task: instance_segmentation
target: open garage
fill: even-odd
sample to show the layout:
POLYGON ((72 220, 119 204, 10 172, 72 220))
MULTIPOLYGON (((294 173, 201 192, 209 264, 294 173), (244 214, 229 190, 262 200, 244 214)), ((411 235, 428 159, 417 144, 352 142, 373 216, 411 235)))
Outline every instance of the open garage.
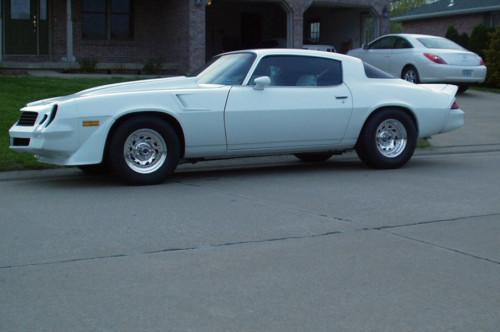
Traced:
POLYGON ((207 58, 219 53, 234 50, 254 48, 265 48, 286 47, 290 46, 288 30, 288 23, 289 11, 287 6, 284 2, 278 1, 243 1, 225 0, 223 1, 215 1, 207 7, 206 22, 206 52, 207 58))

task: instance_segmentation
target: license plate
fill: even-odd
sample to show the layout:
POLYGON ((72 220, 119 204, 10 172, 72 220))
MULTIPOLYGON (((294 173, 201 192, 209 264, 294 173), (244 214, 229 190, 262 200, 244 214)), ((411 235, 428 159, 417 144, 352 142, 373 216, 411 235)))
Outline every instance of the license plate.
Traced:
POLYGON ((471 70, 463 70, 463 76, 466 77, 472 77, 472 75, 473 71, 471 70))

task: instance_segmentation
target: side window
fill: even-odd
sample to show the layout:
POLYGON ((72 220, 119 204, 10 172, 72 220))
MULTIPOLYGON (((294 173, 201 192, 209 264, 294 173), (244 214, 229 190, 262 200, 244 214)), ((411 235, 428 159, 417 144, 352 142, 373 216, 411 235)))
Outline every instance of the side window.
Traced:
POLYGON ((385 37, 378 40, 369 45, 369 49, 392 49, 394 46, 395 38, 391 36, 387 37, 385 37))
POLYGON ((268 56, 261 59, 250 80, 250 85, 254 85, 255 78, 262 76, 269 76, 271 79, 271 86, 330 86, 342 84, 342 67, 341 62, 336 60, 318 57, 298 56, 268 56))
POLYGON ((399 37, 397 37, 396 40, 394 47, 396 49, 406 49, 413 48, 413 47, 409 41, 403 38, 399 37))

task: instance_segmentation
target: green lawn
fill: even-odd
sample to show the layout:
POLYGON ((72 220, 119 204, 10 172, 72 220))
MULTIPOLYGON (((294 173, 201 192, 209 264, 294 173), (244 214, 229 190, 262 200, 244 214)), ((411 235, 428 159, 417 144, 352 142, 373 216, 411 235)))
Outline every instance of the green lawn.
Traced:
POLYGON ((24 76, 0 76, 0 171, 26 169, 37 169, 50 167, 50 166, 38 163, 32 155, 23 153, 15 153, 9 149, 9 138, 8 131, 12 124, 16 122, 20 115, 19 109, 28 102, 51 97, 71 94, 81 90, 100 85, 119 82, 123 82, 123 79, 73 79, 47 78, 24 76))

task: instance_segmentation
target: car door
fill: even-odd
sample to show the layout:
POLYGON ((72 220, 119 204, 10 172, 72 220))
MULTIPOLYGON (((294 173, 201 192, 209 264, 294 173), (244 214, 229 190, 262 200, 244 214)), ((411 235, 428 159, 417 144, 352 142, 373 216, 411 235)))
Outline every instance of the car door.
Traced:
POLYGON ((389 67, 387 71, 389 73, 396 77, 401 77, 402 71, 405 65, 413 62, 412 57, 414 50, 413 45, 405 38, 397 36, 395 39, 394 47, 390 56, 389 67))
POLYGON ((386 71, 390 71, 390 57, 394 46, 395 38, 394 36, 387 36, 376 40, 370 44, 364 53, 363 60, 372 65, 382 70, 386 71))
POLYGON ((227 142, 229 151, 248 150, 284 150, 315 147, 319 149, 334 146, 342 139, 352 111, 352 100, 350 92, 342 81, 342 65, 340 61, 319 57, 280 55, 273 55, 262 58, 245 85, 232 87, 227 101, 225 115, 227 142), (263 76, 269 77, 271 84, 261 90, 255 89, 254 80, 263 76))

